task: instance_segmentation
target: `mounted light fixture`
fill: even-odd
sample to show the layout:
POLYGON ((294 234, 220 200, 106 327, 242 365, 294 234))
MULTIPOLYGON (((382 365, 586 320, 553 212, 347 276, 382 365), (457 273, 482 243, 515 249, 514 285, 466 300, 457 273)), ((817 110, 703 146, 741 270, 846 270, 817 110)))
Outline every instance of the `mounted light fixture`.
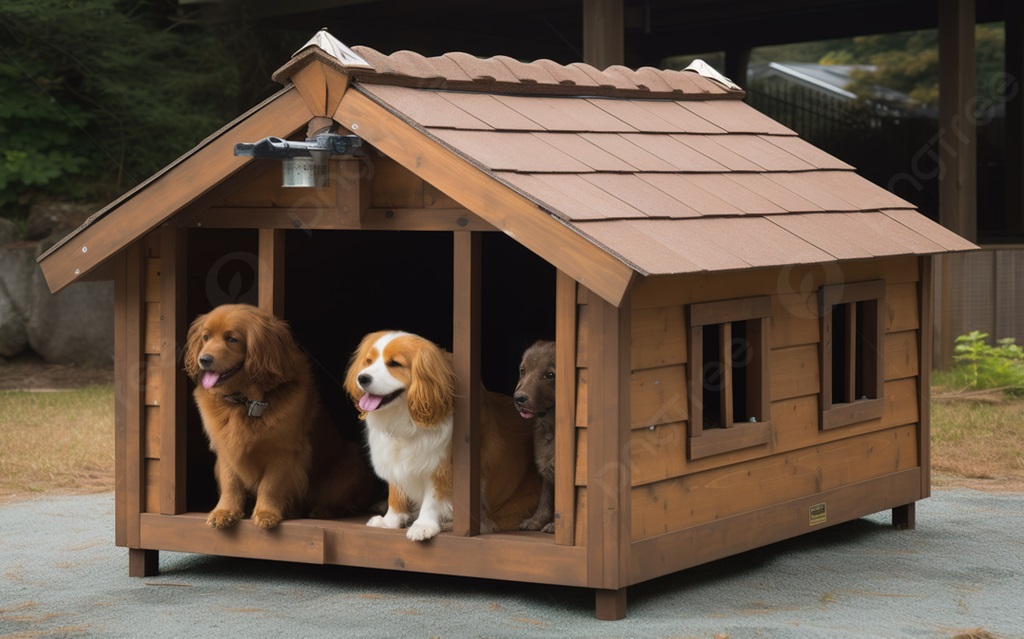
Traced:
POLYGON ((239 143, 235 145, 234 156, 248 156, 260 159, 282 159, 282 187, 325 187, 329 185, 328 161, 332 155, 355 155, 361 150, 362 141, 358 136, 323 133, 304 141, 294 141, 273 137, 268 137, 254 143, 239 143))

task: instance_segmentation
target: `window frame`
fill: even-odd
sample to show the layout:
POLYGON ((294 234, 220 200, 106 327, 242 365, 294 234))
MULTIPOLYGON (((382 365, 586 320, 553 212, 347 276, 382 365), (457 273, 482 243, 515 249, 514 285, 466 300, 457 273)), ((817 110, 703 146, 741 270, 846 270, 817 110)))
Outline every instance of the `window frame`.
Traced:
POLYGON ((874 280, 849 284, 823 285, 819 292, 819 309, 821 334, 820 353, 820 430, 827 430, 883 417, 884 409, 884 374, 885 280, 874 280), (833 368, 837 351, 843 354, 847 371, 845 392, 851 401, 836 402, 833 396, 833 368), (837 306, 845 306, 846 339, 843 345, 835 345, 833 319, 837 306), (866 348, 870 345, 857 330, 857 303, 865 303, 865 333, 874 336, 875 349, 866 348), (862 388, 869 392, 866 399, 854 399, 858 375, 863 376, 862 388), (858 350, 858 341, 862 347, 858 350))
POLYGON ((769 337, 772 303, 770 295, 738 299, 690 304, 688 308, 688 345, 690 410, 688 428, 688 458, 692 460, 769 443, 771 438, 769 337), (747 334, 757 364, 746 372, 747 405, 755 407, 754 412, 762 417, 758 422, 733 422, 732 415, 733 381, 731 359, 732 323, 749 322, 747 334), (704 326, 719 325, 719 360, 724 365, 720 413, 723 417, 722 427, 704 429, 703 386, 703 336, 704 326))

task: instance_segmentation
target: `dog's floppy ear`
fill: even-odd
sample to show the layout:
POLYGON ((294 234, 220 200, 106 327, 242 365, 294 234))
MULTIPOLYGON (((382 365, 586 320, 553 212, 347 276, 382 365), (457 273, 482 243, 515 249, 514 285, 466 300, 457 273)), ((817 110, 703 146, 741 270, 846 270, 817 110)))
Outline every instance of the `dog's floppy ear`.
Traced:
POLYGON ((451 362, 442 350, 425 339, 412 358, 412 379, 407 392, 410 415, 416 423, 427 426, 435 425, 451 413, 454 405, 455 377, 451 362))
POLYGON ((187 333, 185 348, 183 352, 183 359, 184 369, 188 377, 194 381, 198 381, 200 370, 197 359, 201 348, 203 328, 208 314, 204 314, 197 317, 191 324, 187 333))
POLYGON ((265 390, 270 390, 289 380, 292 374, 292 368, 297 365, 295 361, 295 352, 298 347, 293 340, 289 327, 286 322, 253 307, 245 313, 246 352, 244 364, 244 370, 254 385, 265 390))

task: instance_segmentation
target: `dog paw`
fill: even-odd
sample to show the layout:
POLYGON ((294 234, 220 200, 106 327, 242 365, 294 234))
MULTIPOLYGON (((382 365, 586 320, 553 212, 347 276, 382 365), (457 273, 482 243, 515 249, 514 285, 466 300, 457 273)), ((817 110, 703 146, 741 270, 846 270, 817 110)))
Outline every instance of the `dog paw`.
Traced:
POLYGON ((403 513, 397 514, 393 513, 389 513, 382 516, 378 515, 371 518, 366 525, 373 527, 393 529, 399 529, 405 527, 408 523, 409 519, 409 515, 403 513))
POLYGON ((545 533, 553 534, 555 531, 555 526, 554 522, 552 522, 547 524, 541 528, 540 532, 545 533))
POLYGON ((440 526, 437 522, 429 521, 425 522, 421 521, 416 521, 407 531, 407 538, 414 541, 425 541, 430 539, 437 535, 441 530, 440 526))
POLYGON ((257 510, 253 512, 252 520, 253 524, 258 527, 264 529, 272 529, 279 525, 283 518, 282 514, 276 511, 264 510, 257 510))
POLYGON ((541 530, 543 526, 543 522, 541 520, 534 518, 529 518, 522 521, 519 527, 521 531, 522 530, 535 531, 541 530))
POLYGON ((231 511, 223 509, 219 509, 211 512, 207 518, 206 523, 210 528, 217 529, 221 529, 230 527, 237 523, 242 517, 243 513, 236 511, 231 511))

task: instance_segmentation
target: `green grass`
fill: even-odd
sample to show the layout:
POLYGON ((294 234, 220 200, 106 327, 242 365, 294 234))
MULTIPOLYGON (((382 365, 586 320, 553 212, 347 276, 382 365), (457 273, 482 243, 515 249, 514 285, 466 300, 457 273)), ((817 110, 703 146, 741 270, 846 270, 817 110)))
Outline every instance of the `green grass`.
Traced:
POLYGON ((0 391, 0 495, 20 495, 58 490, 91 491, 111 490, 113 486, 114 399, 112 385, 46 392, 0 391))
POLYGON ((1003 400, 999 401, 933 401, 931 417, 932 465, 935 471, 970 478, 1024 478, 1024 400, 1003 400))

